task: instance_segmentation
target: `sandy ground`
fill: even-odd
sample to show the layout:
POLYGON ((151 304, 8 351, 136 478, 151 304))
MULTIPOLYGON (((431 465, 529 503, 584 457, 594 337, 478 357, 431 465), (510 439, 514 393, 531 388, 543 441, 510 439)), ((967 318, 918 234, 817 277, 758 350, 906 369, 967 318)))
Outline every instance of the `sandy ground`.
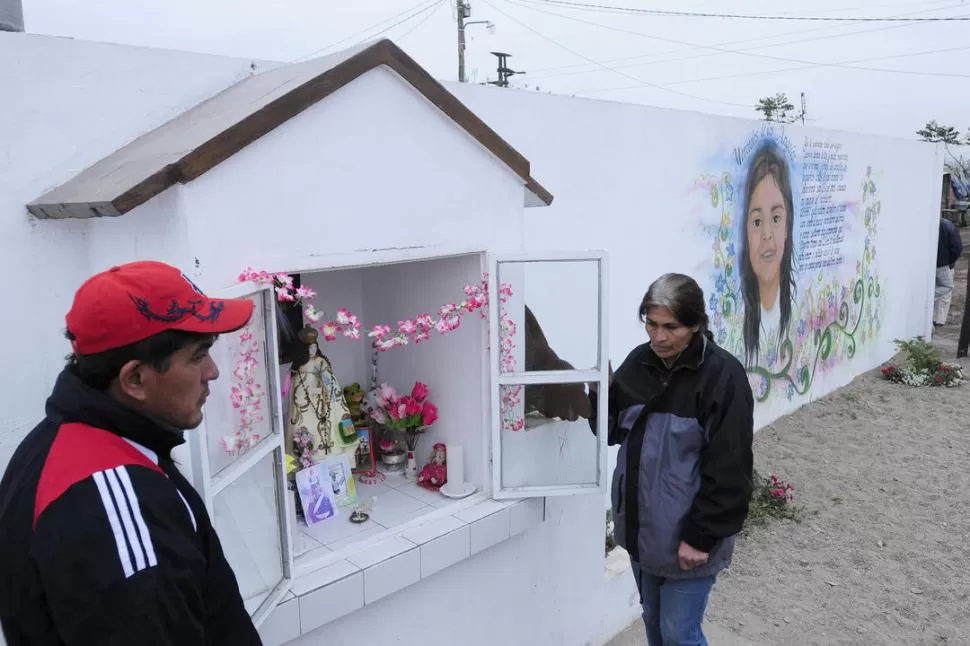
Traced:
MULTIPOLYGON (((965 415, 970 409, 970 384, 955 389, 915 389, 888 384, 876 371, 858 377, 853 383, 758 432, 755 441, 756 467, 763 471, 775 471, 797 484, 798 502, 807 512, 801 523, 778 522, 755 531, 739 544, 733 567, 722 575, 712 597, 708 615, 711 646, 790 646, 970 644, 970 501, 970 426, 965 415)), ((967 256, 958 266, 949 326, 937 332, 933 341, 943 349, 945 360, 954 361, 966 286, 967 256)), ((614 643, 641 644, 642 626, 636 625, 614 643)), ((970 375, 970 360, 959 360, 970 375)))

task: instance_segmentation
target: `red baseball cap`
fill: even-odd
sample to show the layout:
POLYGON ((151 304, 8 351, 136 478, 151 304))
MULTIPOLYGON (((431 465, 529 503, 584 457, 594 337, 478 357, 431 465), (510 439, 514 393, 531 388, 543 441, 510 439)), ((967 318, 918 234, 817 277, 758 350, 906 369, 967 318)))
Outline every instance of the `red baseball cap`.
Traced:
POLYGON ((228 333, 244 327, 250 319, 254 309, 254 302, 249 299, 210 299, 179 269, 164 263, 153 261, 139 261, 111 268, 88 279, 76 292, 72 306, 66 317, 67 330, 74 336, 73 350, 80 355, 90 355, 135 343, 169 330, 214 334, 228 333))

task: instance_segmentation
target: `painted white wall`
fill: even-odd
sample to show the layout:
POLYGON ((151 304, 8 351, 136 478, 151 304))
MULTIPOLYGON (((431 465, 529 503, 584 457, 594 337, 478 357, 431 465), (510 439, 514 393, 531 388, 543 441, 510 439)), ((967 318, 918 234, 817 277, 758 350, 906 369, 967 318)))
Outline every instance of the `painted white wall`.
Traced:
MULTIPOLYGON (((675 271, 694 275, 707 293, 712 260, 711 239, 704 233, 703 196, 691 193, 692 184, 703 174, 723 167, 716 155, 743 143, 760 122, 629 104, 582 99, 448 82, 446 86, 529 159, 539 180, 547 183, 557 198, 551 207, 531 213, 526 226, 527 248, 603 248, 609 250, 610 356, 617 368, 630 350, 647 339, 636 314, 647 285, 664 272, 675 271)), ((885 299, 880 340, 861 349, 853 361, 816 379, 808 397, 757 407, 756 426, 760 428, 801 405, 848 383, 856 375, 880 364, 894 354, 892 339, 929 334, 942 157, 939 148, 922 142, 785 125, 784 133, 799 149, 807 137, 842 143, 849 158, 850 190, 869 165, 878 170, 881 201, 877 261, 885 299)), ((558 354, 568 356, 585 350, 585 338, 571 337, 557 326, 565 321, 540 320, 558 354)), ((529 304, 539 312, 561 308, 560 301, 575 298, 581 310, 584 291, 564 296, 557 292, 549 300, 529 304)), ((616 450, 611 451, 611 471, 616 450)))
MULTIPOLYGON (((2 353, 3 364, 21 374, 0 389, 0 466, 5 466, 18 441, 42 418, 45 400, 70 348, 63 337, 64 319, 75 290, 91 271, 136 258, 178 259, 176 228, 171 208, 147 205, 127 221, 39 221, 30 219, 25 204, 126 143, 250 73, 249 61, 0 31, 0 86, 3 90, 0 130, 0 270, 16 288, 0 321, 0 328, 8 340, 2 353)), ((158 198, 169 205, 177 197, 172 193, 158 198)))

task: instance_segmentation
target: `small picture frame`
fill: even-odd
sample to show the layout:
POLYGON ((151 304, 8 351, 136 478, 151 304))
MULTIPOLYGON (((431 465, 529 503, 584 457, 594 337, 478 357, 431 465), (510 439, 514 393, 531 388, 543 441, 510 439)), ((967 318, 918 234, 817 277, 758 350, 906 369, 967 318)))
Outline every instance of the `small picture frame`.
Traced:
POLYGON ((357 437, 359 442, 355 454, 357 467, 353 469, 353 474, 373 478, 377 473, 377 464, 372 430, 368 427, 361 427, 357 429, 357 437))
POLYGON ((346 453, 327 460, 323 463, 328 471, 335 501, 338 507, 346 507, 355 505, 357 501, 356 488, 349 456, 346 453))
POLYGON ((320 463, 300 470, 295 474, 297 488, 307 525, 310 526, 330 520, 338 515, 338 507, 333 488, 330 472, 327 465, 320 463))

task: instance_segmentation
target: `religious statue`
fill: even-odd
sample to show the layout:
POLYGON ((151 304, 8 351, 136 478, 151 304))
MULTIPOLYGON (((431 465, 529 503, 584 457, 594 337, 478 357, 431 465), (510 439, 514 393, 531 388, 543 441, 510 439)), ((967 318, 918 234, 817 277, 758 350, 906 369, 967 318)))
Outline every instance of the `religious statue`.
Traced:
POLYGON ((417 483, 428 490, 437 491, 447 482, 446 447, 444 443, 437 443, 433 445, 433 450, 431 460, 422 469, 417 479, 417 483))
POLYGON ((341 388, 329 360, 321 352, 318 345, 318 331, 310 326, 305 326, 298 335, 302 343, 293 360, 291 371, 289 409, 286 421, 286 446, 302 467, 308 466, 307 462, 316 463, 338 454, 347 453, 352 467, 356 466, 357 433, 341 388))

